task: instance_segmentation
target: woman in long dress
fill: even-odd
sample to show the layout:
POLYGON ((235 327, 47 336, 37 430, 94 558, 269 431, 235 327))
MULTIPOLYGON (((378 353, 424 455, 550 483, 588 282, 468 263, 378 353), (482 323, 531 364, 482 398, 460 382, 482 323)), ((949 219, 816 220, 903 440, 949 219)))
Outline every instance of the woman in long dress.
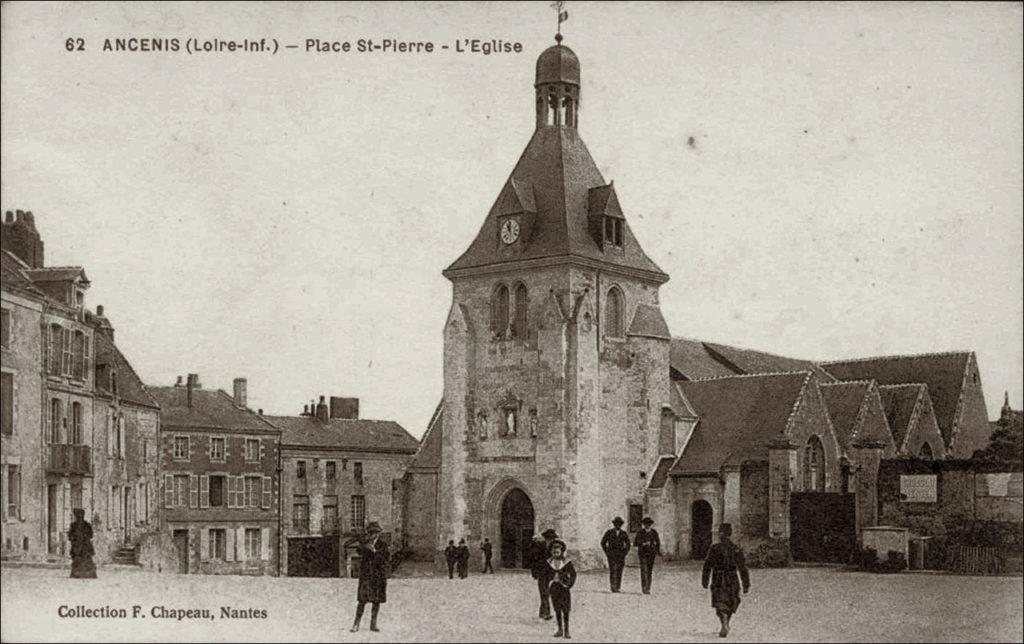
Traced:
POLYGON ((70 578, 97 578, 96 567, 93 560, 94 550, 92 543, 93 530, 90 524, 84 520, 84 509, 74 509, 74 520, 69 529, 68 534, 71 547, 72 564, 70 578))
POLYGON ((749 590, 750 584, 749 575, 745 562, 743 551, 731 541, 732 528, 730 523, 721 523, 719 530, 719 542, 711 547, 704 564, 702 574, 702 585, 706 590, 709 585, 709 577, 711 582, 712 604, 721 623, 720 637, 727 637, 729 630, 731 617, 736 611, 740 603, 740 585, 745 595, 749 590))
POLYGON ((359 548, 360 558, 360 571, 357 592, 357 609, 353 625, 349 632, 358 632, 366 603, 371 603, 371 631, 379 631, 377 622, 380 605, 386 601, 387 578, 389 570, 389 553, 387 543, 380 538, 381 528, 377 522, 370 522, 366 528, 366 538, 359 548))

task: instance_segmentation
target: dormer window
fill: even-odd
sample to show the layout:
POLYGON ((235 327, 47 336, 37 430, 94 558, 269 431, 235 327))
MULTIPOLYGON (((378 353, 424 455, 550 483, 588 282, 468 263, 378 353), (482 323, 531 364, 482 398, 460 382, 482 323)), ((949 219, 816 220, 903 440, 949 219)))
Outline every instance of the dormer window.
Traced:
POLYGON ((604 217, 604 242, 605 246, 609 246, 622 247, 622 220, 614 217, 604 217))

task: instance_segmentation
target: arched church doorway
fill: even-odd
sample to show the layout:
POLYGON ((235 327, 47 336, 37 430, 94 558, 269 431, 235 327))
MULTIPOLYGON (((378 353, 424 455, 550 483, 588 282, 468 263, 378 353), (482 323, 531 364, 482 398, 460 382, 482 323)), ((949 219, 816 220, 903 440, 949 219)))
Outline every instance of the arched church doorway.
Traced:
POLYGON ((691 511, 691 559, 705 559, 712 542, 713 511, 711 506, 706 500, 697 500, 692 504, 691 511))
POLYGON ((508 568, 521 567, 525 568, 529 566, 529 551, 534 531, 534 509, 528 496, 520 488, 513 488, 505 497, 501 504, 500 521, 500 544, 501 566, 508 568))

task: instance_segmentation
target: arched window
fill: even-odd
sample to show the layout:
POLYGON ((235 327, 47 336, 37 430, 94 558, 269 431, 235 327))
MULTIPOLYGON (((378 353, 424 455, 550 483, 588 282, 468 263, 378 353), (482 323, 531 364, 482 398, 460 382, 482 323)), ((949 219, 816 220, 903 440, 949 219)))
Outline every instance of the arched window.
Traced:
POLYGON ((509 325, 509 288, 501 283, 495 290, 492 299, 492 331, 497 337, 502 338, 506 337, 509 325))
POLYGON ((557 99, 554 94, 549 94, 548 99, 548 107, 546 121, 549 125, 558 125, 556 118, 558 103, 557 99))
POLYGON ((50 444, 59 444, 61 441, 63 418, 62 400, 55 398, 51 400, 50 419, 50 444))
POLYGON ((573 126, 573 100, 569 96, 562 99, 561 111, 563 124, 569 126, 573 126))
POLYGON ((624 334, 624 325, 623 321, 624 313, 624 302, 622 293, 616 286, 608 291, 606 302, 605 315, 605 335, 608 337, 622 337, 624 334))
POLYGON ((934 458, 932 449, 929 443, 926 442, 920 447, 918 457, 924 460, 931 460, 934 458))
POLYGON ((527 296, 527 289, 524 284, 520 283, 515 287, 514 296, 514 310, 513 337, 520 339, 525 339, 528 333, 527 320, 528 307, 527 296))
POLYGON ((811 435, 805 448, 804 471, 804 491, 825 492, 825 462, 823 446, 820 439, 815 435, 811 435))
POLYGON ((546 121, 546 110, 544 104, 544 99, 542 96, 538 96, 537 101, 537 116, 538 122, 542 125, 549 125, 546 121))
POLYGON ((83 426, 82 405, 78 402, 72 402, 72 418, 71 435, 68 443, 78 445, 83 443, 83 426))

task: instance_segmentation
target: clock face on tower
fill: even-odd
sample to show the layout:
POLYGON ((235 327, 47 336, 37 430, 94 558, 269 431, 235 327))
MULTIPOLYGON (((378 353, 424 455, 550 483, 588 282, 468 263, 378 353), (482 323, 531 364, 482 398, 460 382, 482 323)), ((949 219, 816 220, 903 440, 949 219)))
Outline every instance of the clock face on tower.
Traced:
POLYGON ((518 239, 520 232, 520 226, 519 222, 513 219, 508 219, 501 225, 501 239, 507 246, 513 243, 518 239))

